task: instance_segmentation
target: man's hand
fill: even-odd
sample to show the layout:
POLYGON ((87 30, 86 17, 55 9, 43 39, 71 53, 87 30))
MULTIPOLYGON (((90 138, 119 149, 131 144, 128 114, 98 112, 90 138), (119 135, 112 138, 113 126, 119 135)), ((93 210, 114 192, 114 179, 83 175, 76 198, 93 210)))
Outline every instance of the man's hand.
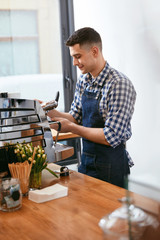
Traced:
POLYGON ((41 104, 44 102, 38 99, 34 99, 34 100, 39 102, 41 104))
MULTIPOLYGON (((63 118, 55 117, 51 119, 53 120, 51 121, 59 121, 61 124, 61 131, 60 132, 64 133, 72 131, 71 130, 71 126, 72 122, 71 122, 67 119, 63 118)), ((50 124, 50 127, 53 129, 58 130, 58 124, 54 123, 55 124, 50 124)))

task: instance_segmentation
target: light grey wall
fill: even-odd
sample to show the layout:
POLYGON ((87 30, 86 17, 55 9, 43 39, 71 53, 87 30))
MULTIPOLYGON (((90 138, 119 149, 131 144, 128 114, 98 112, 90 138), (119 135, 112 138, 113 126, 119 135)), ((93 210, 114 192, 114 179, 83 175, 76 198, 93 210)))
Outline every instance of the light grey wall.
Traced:
POLYGON ((136 180, 158 187, 160 187, 160 145, 159 135, 160 131, 160 113, 159 109, 160 97, 160 13, 160 4, 159 0, 84 0, 79 1, 74 0, 75 22, 75 27, 76 29, 87 26, 95 28, 102 35, 103 45, 103 51, 105 58, 111 66, 116 68, 127 75, 132 81, 135 86, 137 93, 137 98, 134 115, 132 121, 132 127, 133 133, 132 137, 127 143, 127 147, 136 165, 131 170, 131 177, 136 180))

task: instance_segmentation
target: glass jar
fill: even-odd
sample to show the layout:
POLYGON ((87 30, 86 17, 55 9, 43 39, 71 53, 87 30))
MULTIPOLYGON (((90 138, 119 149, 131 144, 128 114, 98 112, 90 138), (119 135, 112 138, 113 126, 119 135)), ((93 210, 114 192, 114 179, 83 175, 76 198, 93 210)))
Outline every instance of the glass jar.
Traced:
POLYGON ((141 238, 147 226, 157 224, 155 219, 153 217, 146 213, 141 209, 134 206, 132 200, 125 197, 120 200, 122 202, 122 206, 111 213, 105 216, 100 220, 99 225, 103 231, 104 233, 104 239, 109 240, 137 240, 141 238))
POLYGON ((19 178, 21 188, 22 194, 23 196, 27 196, 28 195, 29 187, 29 177, 22 177, 24 178, 19 178))
POLYGON ((3 178, 0 183, 0 210, 8 212, 17 210, 21 208, 22 204, 22 195, 20 186, 19 179, 13 178, 3 178))

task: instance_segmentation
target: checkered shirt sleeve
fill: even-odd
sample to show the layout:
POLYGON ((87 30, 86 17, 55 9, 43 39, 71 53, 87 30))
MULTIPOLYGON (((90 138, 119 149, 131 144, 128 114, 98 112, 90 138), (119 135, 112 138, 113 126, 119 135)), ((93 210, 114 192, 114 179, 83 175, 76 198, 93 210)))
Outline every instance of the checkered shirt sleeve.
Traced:
POLYGON ((134 109, 135 100, 136 98, 136 94, 133 86, 129 79, 127 78, 122 74, 119 74, 115 69, 114 74, 115 76, 112 75, 109 90, 105 91, 107 92, 106 103, 107 101, 107 111, 104 130, 105 137, 112 147, 116 147, 118 145, 122 142, 124 142, 124 143, 130 138, 132 134, 131 129, 131 125, 130 123, 134 109))

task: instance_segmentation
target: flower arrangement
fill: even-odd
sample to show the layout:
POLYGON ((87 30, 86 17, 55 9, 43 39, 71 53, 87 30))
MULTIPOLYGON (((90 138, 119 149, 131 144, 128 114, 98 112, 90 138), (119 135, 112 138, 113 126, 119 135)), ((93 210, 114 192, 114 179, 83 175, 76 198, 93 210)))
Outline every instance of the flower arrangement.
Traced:
POLYGON ((14 149, 14 153, 16 157, 16 164, 11 164, 9 164, 9 169, 10 167, 11 172, 14 172, 12 171, 15 167, 15 165, 18 169, 20 167, 20 163, 24 165, 24 163, 26 163, 25 165, 29 165, 30 167, 29 178, 30 182, 29 184, 31 188, 39 188, 41 185, 41 176, 43 169, 46 169, 47 170, 56 177, 58 178, 58 177, 51 169, 47 168, 47 164, 48 164, 47 160, 47 156, 42 146, 38 146, 34 147, 32 143, 18 143, 14 146, 12 146, 14 149))
POLYGON ((15 145, 15 149, 14 151, 17 156, 17 161, 20 162, 28 161, 30 165, 32 162, 32 166, 31 173, 36 172, 34 173, 40 172, 47 167, 47 163, 46 158, 47 160, 47 156, 44 151, 44 150, 41 146, 33 147, 32 143, 29 143, 25 144, 19 144, 15 145))

